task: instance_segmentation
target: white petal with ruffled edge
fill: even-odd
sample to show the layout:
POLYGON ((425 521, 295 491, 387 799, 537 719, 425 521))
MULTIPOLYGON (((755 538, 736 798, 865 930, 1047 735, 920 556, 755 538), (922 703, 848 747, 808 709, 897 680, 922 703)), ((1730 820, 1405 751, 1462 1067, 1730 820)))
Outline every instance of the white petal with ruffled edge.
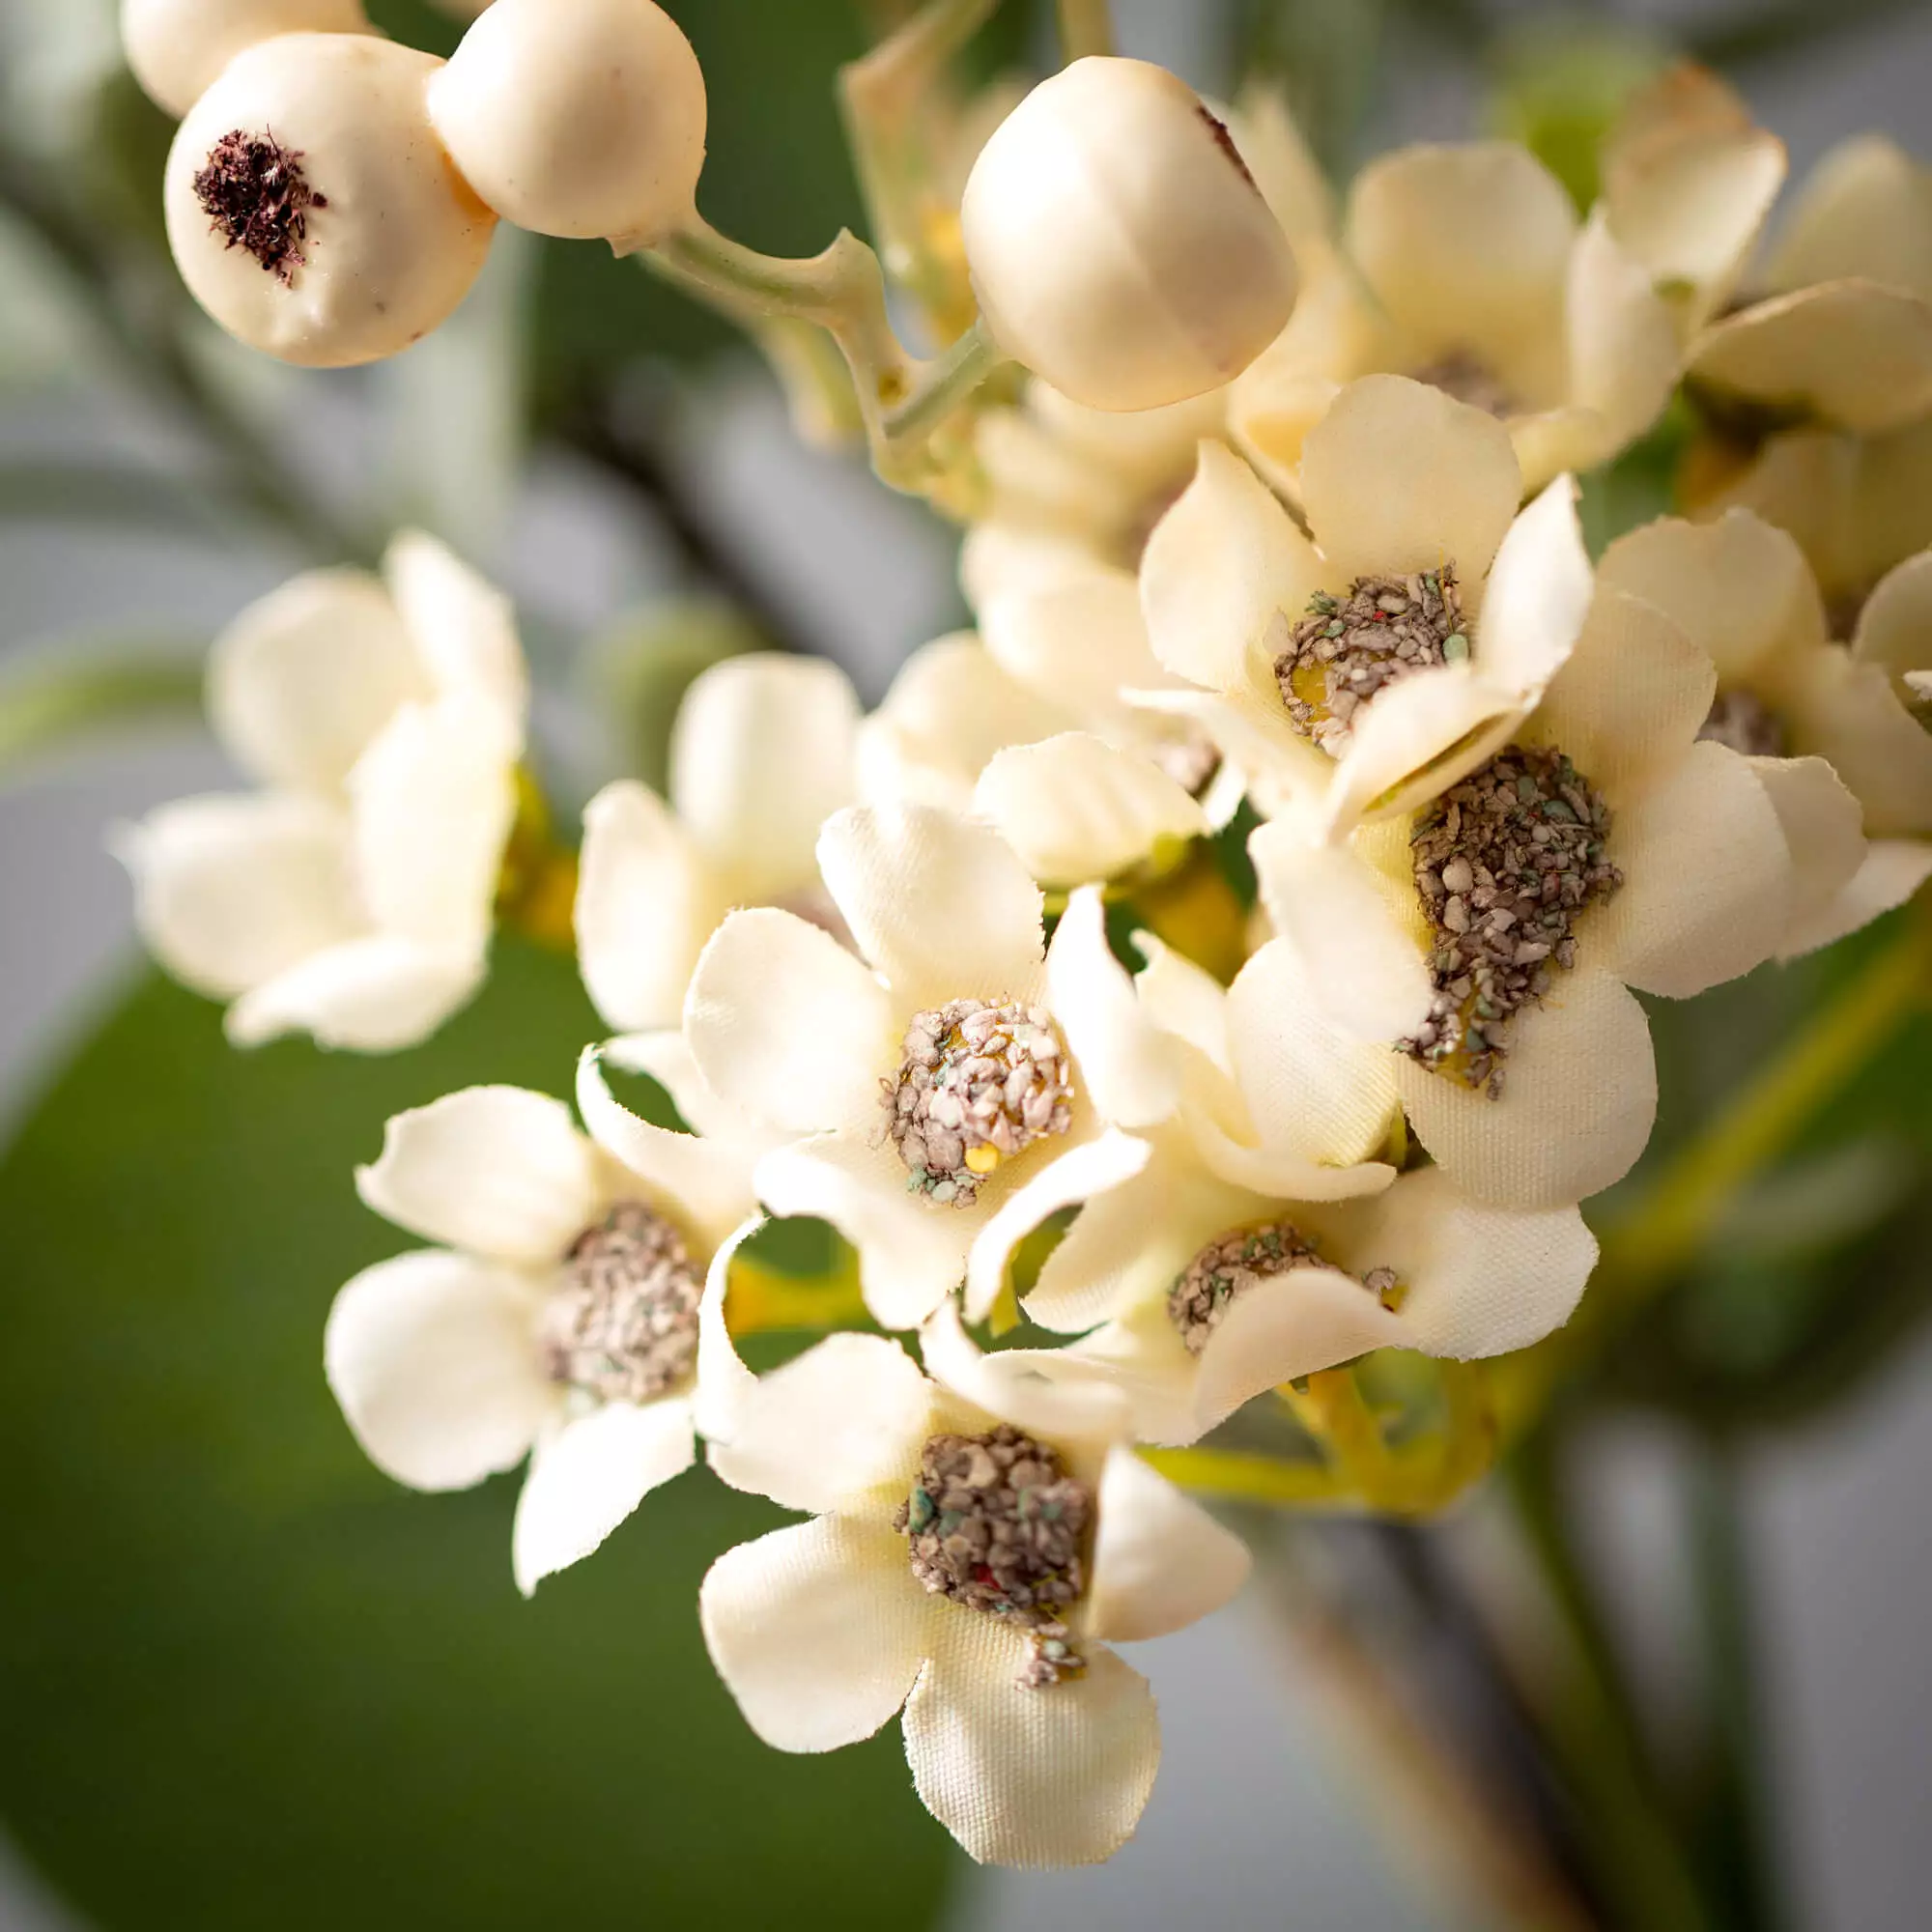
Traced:
POLYGON ((1655 291, 1649 270, 1622 247, 1612 234, 1606 211, 1601 205, 1592 213, 1572 253, 1565 294, 1571 400, 1594 416, 1593 433, 1565 467, 1593 468, 1622 449, 1655 424, 1671 398, 1681 365, 1677 330, 1670 310, 1655 291))
POLYGON ((870 1127, 879 1123, 878 1082, 897 1069, 901 1049, 892 998, 869 970, 822 929, 784 911, 765 908, 735 912, 724 920, 702 952, 688 991, 684 1032, 707 1085, 725 1102, 779 1129, 802 1134, 862 1122, 870 1127))
POLYGON ((339 1291, 325 1328, 324 1352, 327 1381, 365 1454, 396 1481, 426 1492, 467 1488, 522 1461, 561 1398, 543 1374, 533 1332, 541 1298, 528 1279, 458 1254, 429 1249, 404 1255, 365 1269, 339 1291))
POLYGON ((1109 950, 1100 888, 1086 886, 1072 894, 1058 925, 1046 959, 1047 1006, 1075 1061, 1074 1079, 1103 1120, 1127 1128, 1146 1127, 1169 1116, 1180 1095, 1178 1059, 1170 1039, 1142 1009, 1130 977, 1109 950))
POLYGON ((1932 669, 1932 549, 1906 559, 1886 575, 1872 590, 1860 612, 1851 649, 1858 662, 1878 665, 1892 680, 1894 695, 1907 704, 1923 702, 1923 690, 1907 681, 1932 669))
POLYGON ((1823 758, 1789 759, 1759 757, 1748 761, 1776 812, 1790 858, 1787 914, 1778 955, 1787 957, 1796 938, 1829 921, 1830 912, 1862 868, 1867 853, 1860 803, 1823 758))
POLYGON ((1158 1766, 1160 1743, 1157 1714, 1147 1681, 1102 1645, 1085 1647, 1086 1672, 1038 1691, 1018 1687, 1031 1651, 1026 1634, 982 1614, 950 1604, 932 1620, 932 1652, 906 1702, 903 1722, 906 1753, 919 1795, 934 1816, 975 1861, 1030 1869, 1102 1862, 1131 1835, 1144 1808, 1158 1766))
POLYGON ((1009 676, 1033 694, 1095 728, 1109 728, 1121 720, 1122 687, 1156 686, 1168 681, 1148 638, 1135 578, 1127 571, 1117 570, 1047 590, 1002 596, 983 607, 979 616, 985 648, 1009 676))
POLYGON ((1870 844, 1862 867, 1841 893, 1808 923, 1794 923, 1784 934, 1780 956, 1788 959, 1814 951, 1859 929, 1909 899, 1932 873, 1932 842, 1912 840, 1876 840, 1870 844))
POLYGON ((475 994, 485 978, 487 958, 482 947, 439 948, 386 935, 347 941, 306 958, 240 998, 227 1011, 226 1036, 237 1046, 252 1046, 289 1032, 307 1032, 321 1047, 385 1053, 419 1043, 475 994))
POLYGON ((713 1564, 699 1592, 700 1623, 714 1664, 753 1729, 768 1746, 793 1752, 823 1752, 870 1737, 899 1710, 922 1668, 938 1609, 911 1575, 904 1541, 884 1527, 825 1518, 778 1530, 729 1550, 713 1564))
POLYGON ((527 677, 510 600, 440 543, 418 530, 398 535, 384 555, 384 571, 394 604, 438 691, 447 696, 467 696, 479 701, 491 713, 496 730, 512 759, 521 751, 528 701, 527 677))
POLYGON ((1246 1544, 1123 1445, 1109 1452, 1099 1486, 1092 1580, 1082 1624, 1098 1638, 1115 1643, 1150 1639, 1180 1631, 1230 1603, 1247 1577, 1253 1563, 1246 1544))
POLYGON ((685 830, 657 795, 636 781, 620 781, 602 788, 584 808, 574 924, 580 966, 586 990, 606 1023, 624 1032, 677 1026, 693 970, 705 942, 727 910, 727 901, 685 830))
POLYGON ((670 740, 668 795, 680 821, 719 871, 727 902, 776 902, 816 884, 815 840, 822 822, 855 798, 855 740, 860 712, 857 695, 843 670, 828 661, 784 653, 753 653, 714 665, 693 681, 679 707, 670 740))
POLYGON ((520 1592, 531 1596, 539 1581, 590 1555, 634 1511, 646 1493, 686 1470, 695 1460, 692 1409, 687 1398, 671 1396, 647 1404, 609 1403, 538 1438, 516 1510, 512 1540, 513 1574, 520 1592))
POLYGON ((1559 476, 1517 516, 1497 552, 1485 594, 1471 661, 1487 682, 1517 695, 1525 703, 1539 696, 1569 658, 1587 616, 1593 593, 1592 572, 1577 516, 1577 491, 1574 478, 1559 476))
POLYGON ((1610 1186, 1632 1168, 1649 1138, 1657 1104, 1656 1068, 1648 1023, 1641 1008, 1614 973, 1585 964, 1557 977, 1543 1005, 1515 1014, 1503 1038, 1508 1050, 1503 1095, 1497 1100, 1399 1056, 1394 1062, 1396 1081, 1411 1124, 1424 1146, 1462 1190, 1480 1200, 1506 1207, 1549 1208, 1573 1204, 1610 1186))
POLYGON ((881 1510, 884 1493, 910 1480, 931 1424, 933 1391, 925 1377, 899 1344, 878 1336, 838 1332, 757 1380, 755 1392, 735 1401, 730 1440, 711 1443, 711 1466, 729 1485, 794 1509, 853 1514, 881 1510))
POLYGON ((322 801, 289 794, 191 797, 161 806, 137 824, 117 829, 109 843, 134 881, 136 922, 145 943, 168 971, 198 991, 214 998, 234 998, 356 934, 362 924, 349 875, 348 827, 343 813, 322 801))
POLYGON ((223 746, 249 774, 269 782, 328 794, 338 789, 353 765, 402 704, 429 697, 433 685, 384 586, 376 578, 357 570, 330 569, 302 573, 246 609, 215 639, 208 663, 207 699, 211 722, 223 746))

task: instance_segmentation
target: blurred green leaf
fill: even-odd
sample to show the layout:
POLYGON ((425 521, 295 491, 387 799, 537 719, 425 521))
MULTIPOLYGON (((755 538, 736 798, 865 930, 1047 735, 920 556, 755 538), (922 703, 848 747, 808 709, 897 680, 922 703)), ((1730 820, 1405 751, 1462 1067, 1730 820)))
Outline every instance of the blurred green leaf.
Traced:
POLYGON ((633 1924, 917 1926, 932 1922, 951 1864, 945 1840, 912 1797, 895 1732, 826 1758, 788 1758, 757 1743, 709 1668, 697 1631, 694 1591, 717 1552, 780 1521, 779 1513, 694 1470, 659 1493, 592 1559, 519 1600, 508 1574, 514 1477, 461 1495, 418 1496, 396 1487, 362 1460, 321 1375, 321 1326, 337 1285, 405 1240, 355 1202, 350 1170, 378 1151, 384 1115, 472 1080, 508 1080, 567 1092, 578 1047, 598 1030, 567 962, 504 943, 486 995, 425 1048, 381 1061, 328 1056, 290 1041, 242 1056, 224 1046, 215 1009, 155 979, 143 981, 58 1078, 0 1166, 7 1293, 0 1299, 0 1443, 10 1473, 8 1578, 0 1599, 0 1819, 21 1847, 104 1932, 411 1932, 633 1924))
POLYGON ((139 724, 198 723, 202 712, 203 666, 201 652, 164 654, 152 647, 112 652, 88 645, 13 671, 0 680, 0 783, 11 778, 19 765, 99 732, 139 724))

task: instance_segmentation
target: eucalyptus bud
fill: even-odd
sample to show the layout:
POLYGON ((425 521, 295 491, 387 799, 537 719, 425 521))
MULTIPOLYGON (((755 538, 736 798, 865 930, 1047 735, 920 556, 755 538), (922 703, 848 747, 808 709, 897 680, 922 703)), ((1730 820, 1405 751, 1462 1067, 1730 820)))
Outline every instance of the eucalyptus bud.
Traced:
POLYGON ((706 99, 702 71, 684 33, 652 0, 497 0, 477 18, 429 90, 429 113, 438 132, 475 191, 500 215, 537 233, 576 239, 608 238, 626 249, 654 242, 692 218, 704 152, 706 99))
POLYGON ((1125 59, 1092 56, 1074 63, 1035 89, 992 134, 971 171, 960 209, 967 258, 985 322, 1002 349, 1076 401, 1109 411, 1148 410, 1204 394, 1237 376, 1282 329, 1293 306, 1298 279, 1290 246, 1225 128, 1185 85, 1160 67, 1125 59))
POLYGON ((170 246, 190 292, 223 327, 248 345, 290 362, 313 366, 354 365, 397 354, 440 325, 461 301, 481 268, 496 221, 456 171, 425 116, 424 87, 440 63, 429 55, 368 36, 300 34, 277 37, 239 55, 198 100, 177 132, 166 169, 164 198, 170 246))
POLYGON ((308 32, 368 35, 373 32, 360 0, 121 0, 121 39, 128 64, 149 97, 177 119, 185 115, 235 56, 264 41, 283 34, 308 32))

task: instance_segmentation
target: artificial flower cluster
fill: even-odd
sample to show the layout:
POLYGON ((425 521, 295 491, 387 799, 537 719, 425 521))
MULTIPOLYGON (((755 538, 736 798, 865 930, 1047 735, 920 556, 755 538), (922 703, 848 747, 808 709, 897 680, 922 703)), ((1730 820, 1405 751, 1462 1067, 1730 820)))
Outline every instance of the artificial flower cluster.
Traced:
MULTIPOLYGON (((1137 1452, 1196 1442, 1275 1391, 1384 1348, 1462 1361, 1525 1349, 1568 1319, 1597 1258, 1577 1205, 1628 1172, 1651 1134, 1658 1081, 1640 992, 1677 1000, 1842 935, 1909 896, 1932 868, 1932 744, 1914 712, 1932 668, 1932 554, 1832 577, 1866 591, 1849 647, 1818 582, 1817 517, 1850 519, 1932 407, 1932 194, 1904 158, 1864 144, 1827 162, 1769 259, 1762 298, 1729 310, 1781 177, 1781 151, 1706 78, 1674 74, 1632 103, 1585 219, 1529 154, 1498 142, 1403 150, 1362 172, 1339 219, 1279 107, 1249 99, 1223 122, 1158 70, 1089 59, 1043 85, 991 135, 955 210, 982 316, 1001 348, 1038 373, 1009 404, 964 398, 984 495, 962 559, 977 627, 917 651, 869 716, 837 668, 773 653, 726 661, 697 678, 676 722, 668 796, 620 781, 587 807, 573 903, 577 958, 611 1037, 583 1051, 575 1099, 475 1087, 398 1117, 357 1182, 368 1205, 432 1245, 371 1267, 341 1291, 326 1337, 328 1379, 371 1458, 406 1484, 450 1490, 528 1461, 512 1545, 521 1588, 583 1557, 704 1445, 715 1473, 808 1518, 720 1558, 698 1605, 711 1656, 757 1732, 781 1749, 824 1751, 900 1719, 919 1795, 974 1858, 1024 1865, 1102 1860, 1134 1830, 1159 1755, 1149 1686, 1110 1646, 1174 1631, 1225 1604, 1246 1573, 1244 1548, 1137 1452), (871 1333, 835 1333, 762 1377, 740 1358, 744 1244, 787 1216, 827 1221, 849 1245, 871 1333), (1738 458, 1723 484, 1589 558, 1574 481, 1649 430, 1681 388, 1738 458), (1211 920, 1218 854, 1245 847, 1260 903, 1211 920), (654 1079, 682 1124, 645 1120, 613 1074, 654 1079)), ((305 576, 242 616, 214 649, 210 703, 225 743, 264 791, 169 806, 124 838, 145 934, 164 964, 229 1006, 238 1043, 291 1030, 370 1050, 419 1038, 474 989, 519 858, 524 675, 502 601, 428 537, 408 536, 386 573, 305 576)), ((574 114, 585 49, 623 30, 681 72, 645 0, 496 0, 446 70, 368 37, 343 8, 192 7, 129 7, 130 43, 161 98, 193 102, 170 171, 178 250, 282 315, 377 288, 349 256, 359 205, 432 176, 453 239, 500 214, 567 235, 634 232, 670 190, 624 141, 555 181, 543 117, 574 114), (205 234, 207 155, 272 119, 281 166, 281 268, 205 234), (235 50, 242 18, 338 32, 235 50), (384 147, 337 113, 389 120, 384 147)), ((680 156, 701 148, 701 110, 673 126, 680 156)))

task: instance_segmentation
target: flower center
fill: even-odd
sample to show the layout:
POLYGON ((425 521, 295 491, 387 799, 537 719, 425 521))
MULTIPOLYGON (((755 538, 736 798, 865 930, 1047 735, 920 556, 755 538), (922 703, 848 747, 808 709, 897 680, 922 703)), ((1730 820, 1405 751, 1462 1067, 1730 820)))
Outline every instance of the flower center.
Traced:
POLYGON ((671 1224, 641 1203, 627 1200, 614 1206, 602 1223, 585 1230, 573 1243, 565 1260, 563 1282, 543 1312, 539 1336, 551 1378, 605 1401, 647 1402, 684 1381, 696 1360, 702 1276, 671 1224))
MULTIPOLYGON (((1328 1265, 1314 1243, 1288 1221, 1273 1221, 1228 1230, 1205 1245, 1171 1286, 1167 1300, 1168 1316, 1190 1352, 1198 1356, 1236 1302, 1261 1283, 1305 1264, 1328 1265)), ((1360 1278, 1364 1288, 1386 1303, 1399 1287, 1393 1269, 1378 1268, 1360 1278)))
POLYGON ((1787 754, 1789 739, 1783 720, 1753 692, 1744 687, 1720 688, 1698 733, 1699 739, 1716 741, 1747 756, 1783 757, 1787 754))
POLYGON ((1357 578, 1343 600, 1319 591, 1275 654, 1273 673, 1293 727, 1334 756, 1342 754, 1355 710, 1384 686, 1414 670, 1466 659, 1469 649, 1453 563, 1436 571, 1402 576, 1357 578))
POLYGON ((1606 898, 1622 884, 1622 874, 1605 856, 1611 814, 1605 801, 1561 753, 1512 747, 1432 805, 1411 833, 1411 856, 1418 895, 1435 933, 1430 971, 1435 994, 1429 1017, 1404 1047, 1418 1063, 1497 1098, 1504 1052, 1498 1031, 1519 1009, 1543 998, 1554 967, 1571 968, 1577 955, 1574 922, 1587 908, 1606 898))
POLYGON ((1458 400, 1499 418, 1518 412, 1521 404, 1492 369, 1479 357, 1465 351, 1453 351, 1413 372, 1413 380, 1436 387, 1458 400))
POLYGON ((1067 1473, 1058 1453, 1008 1424, 979 1435, 936 1435, 923 1444, 918 1481, 893 1523, 907 1538, 911 1570, 924 1590, 1024 1628, 1033 1638, 1033 1657, 1019 1681, 1024 1688, 1042 1689, 1085 1668, 1070 1643, 1064 1613, 1087 1589, 1086 1555, 1095 1498, 1089 1487, 1067 1473))
POLYGON ((1068 1058, 1046 1010, 1014 1003, 963 999, 914 1016, 904 1037, 898 1074, 881 1082, 889 1132, 908 1171, 907 1190, 923 1194, 936 1205, 970 1206, 980 1182, 1001 1164, 1038 1139, 1069 1130, 1072 1090, 1068 1058))
POLYGON ((303 250, 309 211, 328 207, 327 197, 310 186, 300 166, 301 152, 283 149, 270 132, 255 136, 238 128, 220 137, 192 180, 195 193, 213 229, 224 235, 228 247, 241 246, 287 287, 293 285, 295 270, 307 264, 303 250))

